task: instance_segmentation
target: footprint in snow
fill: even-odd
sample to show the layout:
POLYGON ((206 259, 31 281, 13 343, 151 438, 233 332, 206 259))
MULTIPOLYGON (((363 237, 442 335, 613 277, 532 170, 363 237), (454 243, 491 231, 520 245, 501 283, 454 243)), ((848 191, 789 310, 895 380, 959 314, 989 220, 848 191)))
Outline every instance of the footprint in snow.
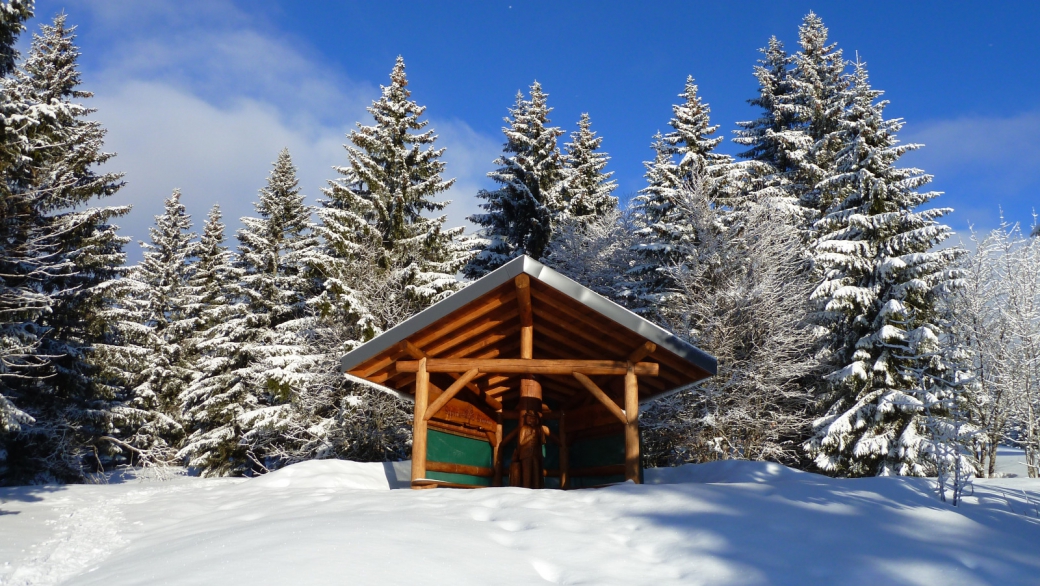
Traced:
POLYGON ((515 520, 505 520, 497 522, 498 527, 506 531, 513 532, 523 531, 528 529, 532 526, 526 522, 515 520))
POLYGON ((486 522, 492 520, 494 512, 493 509, 485 507, 472 508, 469 513, 471 518, 476 521, 486 522))
POLYGON ((535 558, 531 560, 531 565, 539 576, 544 580, 551 583, 559 583, 563 575, 563 572, 561 568, 553 563, 535 558))

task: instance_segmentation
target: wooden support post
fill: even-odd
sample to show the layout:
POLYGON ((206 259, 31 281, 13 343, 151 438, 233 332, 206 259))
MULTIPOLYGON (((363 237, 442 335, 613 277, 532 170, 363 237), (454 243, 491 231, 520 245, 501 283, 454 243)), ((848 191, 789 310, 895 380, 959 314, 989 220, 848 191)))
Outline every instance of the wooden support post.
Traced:
POLYGON ((520 274, 515 278, 515 282, 521 329, 520 330, 521 341, 520 350, 520 355, 521 359, 533 359, 533 318, 531 298, 530 279, 527 274, 520 274))
POLYGON ((429 381, 429 374, 426 369, 426 358, 421 358, 419 362, 416 379, 415 407, 414 411, 411 480, 413 481, 425 478, 426 474, 427 434, 427 423, 424 417, 428 407, 429 381))
POLYGON ((521 419, 525 411, 530 411, 539 416, 539 422, 543 404, 543 394, 541 384, 531 376, 521 379, 520 399, 518 405, 521 419))
POLYGON ((492 486, 502 486, 502 478, 503 464, 502 460, 503 454, 503 420, 501 411, 497 414, 496 436, 496 442, 493 448, 493 466, 494 472, 492 482, 492 486))
MULTIPOLYGON (((627 425, 628 423, 628 417, 606 393, 596 385, 593 381, 583 374, 574 372, 573 376, 586 387, 586 389, 608 409, 618 420, 627 425)), ((626 374, 626 383, 628 378, 626 374)))
POLYGON ((625 376, 625 414, 627 418, 625 429, 625 474, 626 480, 631 480, 636 483, 640 482, 641 459, 640 454, 638 416, 639 405, 638 398, 638 378, 631 367, 625 376))
POLYGON ((560 489, 568 489, 569 473, 569 447, 566 428, 566 416, 565 412, 561 412, 558 422, 559 436, 560 443, 559 454, 560 489))

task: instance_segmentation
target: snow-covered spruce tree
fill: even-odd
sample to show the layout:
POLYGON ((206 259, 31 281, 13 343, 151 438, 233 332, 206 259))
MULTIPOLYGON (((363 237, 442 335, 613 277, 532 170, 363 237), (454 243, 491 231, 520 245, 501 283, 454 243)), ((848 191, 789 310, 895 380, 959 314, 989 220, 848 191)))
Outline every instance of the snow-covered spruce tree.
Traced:
POLYGON ((180 200, 180 190, 176 190, 165 200, 164 213, 155 217, 155 226, 150 228, 150 243, 142 243, 144 259, 120 282, 111 286, 123 289, 119 306, 106 313, 119 334, 116 344, 102 346, 102 355, 107 366, 101 377, 120 381, 127 391, 122 404, 114 409, 119 434, 110 440, 117 448, 131 451, 125 457, 129 463, 143 465, 171 463, 184 435, 179 397, 191 382, 194 374, 187 360, 188 348, 195 329, 195 317, 189 309, 195 304, 189 282, 195 234, 190 232, 191 220, 180 200))
POLYGON ((478 251, 464 271, 470 278, 479 278, 518 256, 525 255, 541 260, 552 238, 554 224, 564 211, 561 191, 564 185, 564 160, 557 146, 557 139, 564 133, 560 128, 550 126, 548 96, 537 81, 530 87, 530 100, 525 100, 521 92, 517 93, 515 105, 510 109, 503 132, 507 139, 502 154, 494 163, 500 167, 487 175, 502 187, 494 191, 481 190, 476 196, 485 201, 480 205, 484 212, 470 216, 470 221, 480 226, 476 243, 478 251))
POLYGON ((317 230, 324 243, 309 261, 324 283, 324 291, 310 302, 319 320, 317 347, 325 360, 316 370, 323 376, 300 397, 301 409, 313 423, 306 437, 304 452, 311 457, 333 455, 367 460, 402 456, 408 437, 407 409, 397 399, 345 381, 337 368, 339 356, 455 291, 460 286, 455 276, 471 256, 461 241, 462 228, 444 229, 445 216, 427 217, 423 214, 443 210, 447 203, 435 201, 434 197, 450 188, 454 181, 442 179, 444 149, 435 148, 436 135, 421 118, 426 109, 410 99, 404 61, 399 57, 392 71, 390 85, 382 87, 382 96, 368 108, 376 123, 371 126, 360 125, 349 134, 348 166, 336 169, 343 176, 325 188, 317 230))
POLYGON ((810 298, 820 306, 829 327, 837 367, 828 377, 832 386, 828 412, 814 423, 815 436, 804 445, 819 468, 830 473, 848 475, 924 474, 929 471, 921 453, 927 434, 924 408, 957 389, 953 370, 936 350, 943 332, 937 320, 936 302, 957 284, 951 265, 963 251, 956 249, 931 250, 950 235, 950 229, 937 220, 951 210, 947 208, 917 210, 940 194, 916 191, 932 179, 918 169, 896 167, 899 157, 921 145, 899 144, 895 134, 904 122, 882 118, 887 101, 875 101, 883 93, 870 87, 865 65, 859 63, 847 96, 848 107, 840 120, 840 148, 836 150, 837 173, 820 187, 833 196, 823 216, 816 224, 815 260, 824 277, 810 298))
POLYGON ((237 234, 240 244, 236 264, 240 284, 222 293, 229 301, 220 322, 204 332, 197 347, 204 355, 196 381, 181 394, 182 406, 192 431, 179 455, 204 475, 237 475, 268 471, 282 463, 267 456, 271 445, 280 442, 282 429, 293 424, 292 398, 305 386, 316 358, 306 349, 313 327, 306 304, 317 288, 306 261, 317 243, 310 220, 311 208, 304 203, 289 152, 282 150, 255 205, 260 218, 241 218, 244 226, 237 234), (242 305, 230 304, 232 298, 242 305))
POLYGON ((798 131, 798 119, 793 112, 783 110, 778 106, 792 91, 789 67, 793 60, 777 37, 771 37, 767 46, 759 50, 763 56, 753 70, 759 84, 758 96, 747 101, 762 111, 757 119, 737 123, 734 142, 749 148, 738 155, 747 162, 749 180, 748 193, 753 201, 773 206, 799 226, 803 224, 801 202, 790 186, 797 181, 795 175, 800 162, 792 157, 799 147, 806 147, 807 135, 798 131))
POLYGON ((92 95, 79 89, 78 50, 74 44, 74 27, 66 28, 64 15, 57 16, 52 26, 44 25, 34 38, 25 66, 3 82, 7 105, 22 104, 18 120, 24 133, 19 161, 8 169, 8 186, 16 190, 25 205, 17 216, 18 229, 25 237, 21 264, 35 291, 48 299, 48 310, 38 313, 34 325, 40 341, 35 351, 38 361, 48 363, 46 379, 22 378, 24 404, 37 422, 16 436, 17 451, 27 465, 48 478, 79 479, 85 468, 104 461, 112 446, 103 441, 111 426, 110 407, 115 397, 112 388, 99 381, 94 345, 110 335, 100 315, 110 300, 101 284, 123 274, 124 246, 128 239, 118 236, 111 220, 128 212, 130 207, 92 207, 93 198, 109 196, 121 187, 118 173, 96 173, 95 168, 113 156, 102 151, 104 131, 98 122, 85 119, 95 111, 75 101, 92 95))
POLYGON ((64 273, 52 273, 43 286, 55 301, 50 312, 41 317, 40 324, 50 329, 39 349, 53 358, 54 376, 47 380, 52 392, 64 405, 64 416, 77 431, 77 442, 90 445, 104 453, 113 447, 97 440, 109 434, 111 423, 108 416, 102 416, 104 405, 116 399, 112 389, 98 381, 99 359, 94 354, 94 345, 106 342, 112 333, 101 314, 112 302, 102 284, 125 275, 123 248, 130 238, 119 236, 112 220, 129 212, 130 206, 93 206, 95 198, 108 197, 122 187, 121 173, 99 173, 95 170, 115 155, 102 151, 105 131, 98 121, 87 119, 97 111, 77 102, 94 94, 79 89, 81 78, 78 69, 79 52, 74 43, 76 27, 65 27, 65 14, 59 14, 51 26, 41 25, 22 71, 16 78, 21 91, 30 96, 33 102, 50 107, 53 116, 37 127, 33 165, 44 213, 42 220, 56 236, 51 241, 53 253, 67 264, 64 273))
POLYGON ((565 218, 579 217, 577 218, 599 217, 617 208, 618 199, 611 195, 617 187, 616 181, 610 179, 614 172, 603 172, 610 159, 609 154, 599 151, 603 139, 591 130, 591 121, 588 113, 583 113, 578 123, 578 130, 571 134, 571 142, 565 144, 564 162, 565 166, 565 179, 562 186, 561 203, 563 210, 560 215, 565 218))
POLYGON ((815 232, 810 224, 831 210, 836 201, 842 201, 841 195, 831 192, 828 181, 836 172, 838 152, 843 148, 841 119, 846 108, 851 78, 845 73, 847 64, 836 44, 827 45, 828 31, 819 16, 810 11, 799 28, 799 50, 792 58, 792 68, 787 78, 789 90, 776 97, 775 108, 780 118, 786 121, 794 120, 794 128, 776 133, 777 156, 795 165, 785 186, 790 196, 798 198, 804 208, 809 238, 813 238, 815 232))
POLYGON ((349 225, 359 230, 352 240, 359 241, 369 239, 380 243, 383 250, 377 265, 383 270, 396 272, 415 308, 420 309, 449 295, 458 288, 455 276, 469 258, 459 242, 463 228, 444 229, 445 216, 425 217, 424 213, 442 211, 449 202, 435 202, 434 197, 450 188, 455 179, 444 180, 441 176, 444 170, 443 149, 434 148, 436 136, 426 120, 420 120, 426 109, 410 99, 404 61, 399 56, 390 76, 391 84, 382 88, 382 96, 367 109, 376 122, 371 126, 358 125, 349 135, 350 144, 346 146, 349 165, 337 169, 344 177, 331 182, 323 192, 327 199, 323 205, 351 217, 328 218, 341 225, 349 225))
POLYGON ((698 88, 691 76, 687 78, 685 89, 679 96, 684 102, 673 106, 673 117, 669 123, 673 130, 665 135, 656 135, 653 145, 655 160, 645 163, 648 184, 634 200, 638 227, 635 248, 639 258, 629 273, 630 280, 629 306, 651 316, 677 289, 670 269, 684 264, 686 251, 696 248, 696 235, 675 205, 681 191, 689 191, 692 182, 696 181, 715 205, 729 205, 733 167, 731 157, 714 151, 723 137, 712 137, 719 127, 710 123, 710 107, 698 96, 698 88))
MULTIPOLYGON (((209 212, 199 241, 193 253, 195 260, 191 268, 187 284, 191 302, 185 309, 194 320, 195 342, 204 338, 203 333, 233 315, 231 309, 235 305, 234 290, 229 284, 236 282, 239 276, 233 268, 233 256, 226 244, 225 226, 219 204, 215 204, 209 212)), ((196 365, 197 348, 189 347, 190 357, 188 361, 189 365, 196 365)))

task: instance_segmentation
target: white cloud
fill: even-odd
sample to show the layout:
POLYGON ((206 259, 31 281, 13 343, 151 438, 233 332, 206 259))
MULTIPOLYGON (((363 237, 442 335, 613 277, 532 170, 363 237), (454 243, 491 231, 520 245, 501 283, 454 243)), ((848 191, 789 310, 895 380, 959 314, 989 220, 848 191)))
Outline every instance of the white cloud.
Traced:
POLYGON ((1017 189, 1036 181, 1036 170, 1040 165, 1040 112, 1027 112, 1013 117, 963 117, 951 120, 941 120, 908 127, 904 137, 907 141, 926 144, 924 149, 907 156, 908 160, 932 173, 964 174, 990 170, 1000 183, 997 187, 1017 189))
MULTIPOLYGON (((130 35, 83 48, 84 52, 97 51, 95 69, 84 72, 98 119, 109 130, 105 149, 119 153, 108 167, 126 172, 127 186, 111 199, 112 203, 133 203, 134 211, 120 222, 124 233, 139 241, 147 238, 147 230, 172 189, 181 188, 184 201, 198 228, 211 205, 220 203, 231 234, 239 227, 238 217, 254 214, 252 204, 280 148, 288 147, 299 170, 301 188, 312 203, 320 194, 320 189, 337 176, 331 166, 345 164, 344 135, 356 122, 370 119, 365 109, 378 94, 377 85, 385 80, 358 81, 328 67, 299 40, 286 37, 227 2, 88 2, 96 27, 128 31, 130 35)), ((455 202, 447 208, 449 226, 466 225, 464 217, 476 211, 475 191, 488 185, 485 174, 500 149, 500 141, 477 132, 460 120, 438 120, 434 115, 430 125, 439 133, 438 147, 446 147, 447 176, 458 180, 447 196, 455 202)), ((136 244, 128 249, 132 262, 140 257, 136 244)), ((81 39, 93 39, 92 31, 81 31, 81 39)))
POLYGON ((923 148, 906 156, 904 163, 922 168, 935 176, 935 188, 947 193, 937 204, 955 208, 949 220, 966 240, 968 226, 985 232, 1000 225, 1001 209, 1008 221, 1028 224, 1032 221, 1029 215, 1040 187, 1036 169, 1040 168, 1040 112, 1032 111, 1009 117, 962 117, 950 120, 939 120, 907 127, 902 137, 905 141, 925 144, 923 148))

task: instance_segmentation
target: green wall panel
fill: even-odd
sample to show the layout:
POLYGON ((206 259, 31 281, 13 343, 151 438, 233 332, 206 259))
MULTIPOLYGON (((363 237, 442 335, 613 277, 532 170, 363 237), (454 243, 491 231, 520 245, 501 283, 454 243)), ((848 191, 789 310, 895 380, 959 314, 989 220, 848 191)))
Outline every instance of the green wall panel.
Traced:
POLYGON ((580 468, 624 464, 625 460, 625 442, 623 433, 608 436, 582 440, 573 443, 570 448, 570 468, 580 468))
POLYGON ((478 440, 429 429, 427 438, 427 460, 485 467, 492 467, 493 450, 489 442, 478 440))
MULTIPOLYGON (((427 433, 427 460, 432 461, 477 466, 489 468, 493 467, 493 451, 490 443, 478 440, 429 429, 427 433)), ((487 486, 491 484, 491 478, 458 474, 428 471, 426 476, 431 479, 440 480, 464 484, 487 486)))
MULTIPOLYGON (((570 467, 573 469, 624 464, 625 460, 625 442, 623 433, 619 434, 582 440, 573 443, 570 448, 570 467)), ((619 475, 571 477, 570 484, 571 488, 581 488, 621 482, 625 480, 624 474, 619 475)))

